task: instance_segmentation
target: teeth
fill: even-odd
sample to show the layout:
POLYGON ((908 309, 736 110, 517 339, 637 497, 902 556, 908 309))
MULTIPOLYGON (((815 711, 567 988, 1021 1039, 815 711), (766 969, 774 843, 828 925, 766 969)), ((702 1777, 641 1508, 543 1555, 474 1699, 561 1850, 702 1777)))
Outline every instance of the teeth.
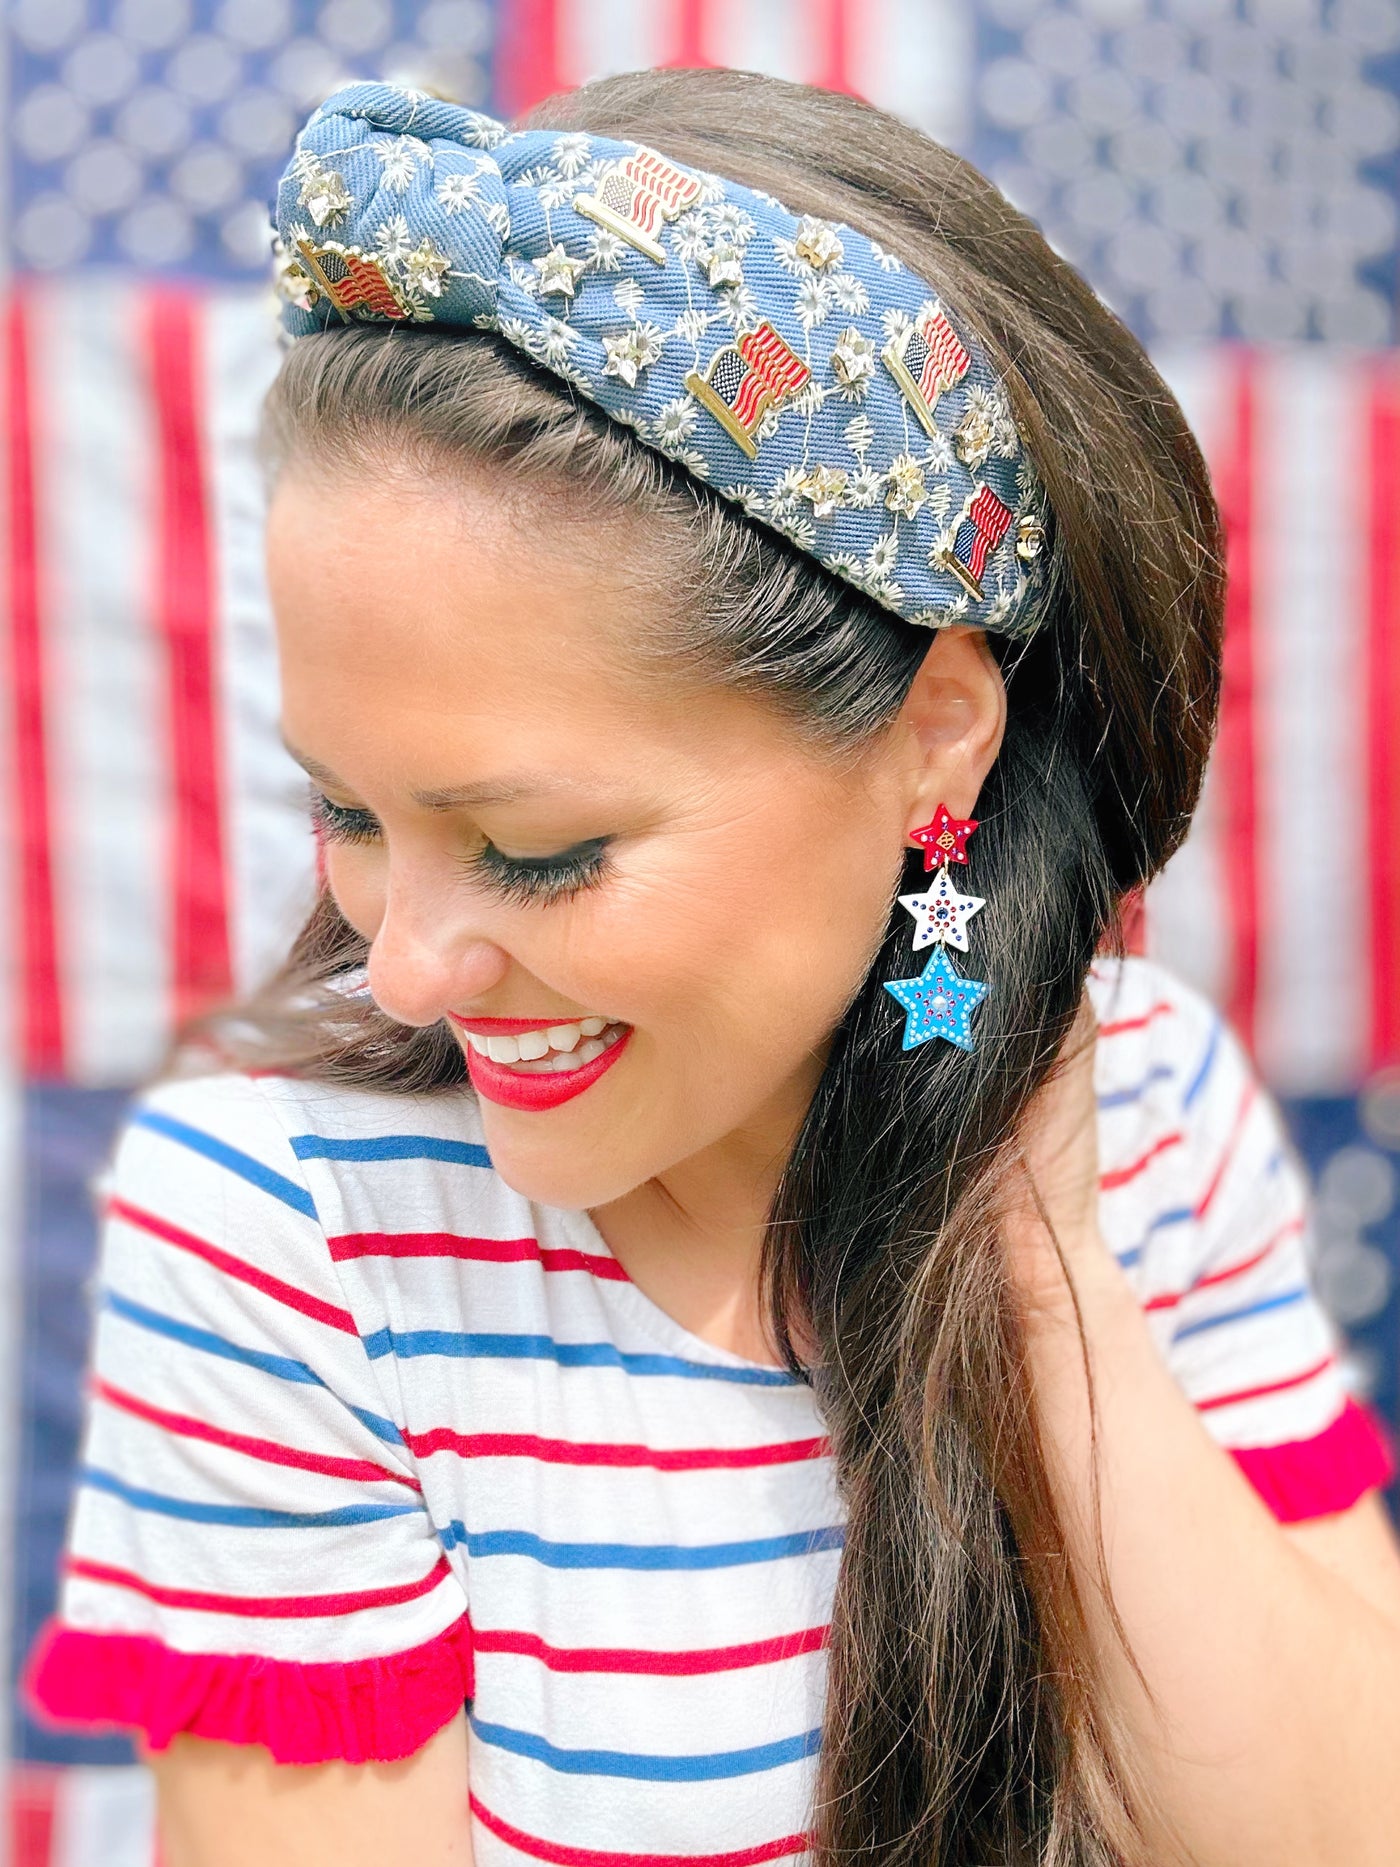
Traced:
POLYGON ((516 1067, 521 1073, 532 1074, 570 1071, 590 1062, 618 1041, 626 1027, 594 1014, 574 1022, 519 1033, 485 1036, 469 1030, 465 1033, 473 1051, 498 1063, 516 1067))

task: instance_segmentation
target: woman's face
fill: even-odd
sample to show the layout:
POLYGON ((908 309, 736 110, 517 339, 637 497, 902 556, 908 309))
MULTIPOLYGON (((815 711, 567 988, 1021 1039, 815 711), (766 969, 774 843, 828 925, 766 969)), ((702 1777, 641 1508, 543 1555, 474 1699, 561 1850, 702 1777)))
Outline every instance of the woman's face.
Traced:
POLYGON ((275 492, 268 528, 269 577, 280 642, 285 736, 319 791, 329 882, 344 916, 370 942, 369 987, 386 1014, 414 1026, 446 1019, 468 1057, 494 1165, 513 1188, 546 1204, 600 1206, 698 1153, 728 1143, 779 1158, 791 1142, 821 1070, 830 1035, 867 970, 882 934, 909 829, 931 815, 940 781, 951 809, 966 815, 981 779, 929 771, 930 733, 903 719, 855 764, 822 757, 767 705, 682 678, 670 693, 627 669, 628 623, 647 587, 644 552, 617 572, 625 534, 594 535, 588 562, 541 517, 528 532, 486 494, 403 475, 319 487, 290 474, 275 492))

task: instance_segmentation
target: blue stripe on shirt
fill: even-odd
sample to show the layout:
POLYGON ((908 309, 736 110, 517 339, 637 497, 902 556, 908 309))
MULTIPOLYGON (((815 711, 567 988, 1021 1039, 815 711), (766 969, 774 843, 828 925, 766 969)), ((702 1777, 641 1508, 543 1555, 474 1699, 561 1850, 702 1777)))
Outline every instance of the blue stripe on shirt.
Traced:
POLYGON ((1102 1110, 1126 1105, 1139 1101, 1154 1082, 1171 1079, 1176 1072, 1170 1064, 1158 1063, 1151 1067, 1144 1078, 1136 1084, 1120 1089, 1103 1093, 1097 1096, 1097 1106, 1102 1110))
POLYGON ((495 1556, 523 1556, 555 1570, 618 1569, 637 1571, 705 1571, 817 1554, 843 1548, 844 1532, 840 1525, 760 1539, 699 1545, 551 1542, 523 1530, 470 1531, 456 1518, 439 1533, 448 1551, 463 1544, 473 1559, 495 1556))
POLYGON ((1170 1225, 1188 1222, 1194 1218, 1194 1208, 1188 1206, 1169 1209, 1159 1214, 1151 1221, 1143 1238, 1137 1245, 1117 1255, 1118 1265, 1127 1268, 1138 1262, 1152 1236, 1158 1231, 1170 1225))
POLYGON ((1183 1109, 1190 1109, 1209 1076, 1218 1052, 1223 1025, 1218 1015, 1213 1021, 1207 1046, 1195 1073, 1185 1088, 1183 1095, 1183 1109))
MULTIPOLYGON (((308 1365, 296 1359, 246 1347, 204 1329, 146 1307, 109 1288, 99 1292, 102 1305, 125 1320, 158 1335, 233 1362, 257 1369, 288 1381, 331 1389, 308 1365)), ((393 1421, 344 1401, 340 1401, 371 1433, 388 1444, 403 1445, 401 1432, 393 1421)))
POLYGON ((674 1782, 714 1781, 754 1774, 802 1761, 819 1751, 821 1731, 813 1730, 793 1737, 733 1751, 675 1756, 605 1750, 561 1749, 538 1735, 470 1716, 471 1733, 489 1746, 535 1761, 558 1773, 624 1778, 637 1781, 674 1782))
POLYGON ((420 1512, 421 1504, 358 1504, 316 1512, 298 1512, 246 1506, 213 1504, 178 1498, 128 1484, 114 1474, 95 1467, 83 1467, 79 1473, 80 1481, 93 1489, 118 1498, 135 1509, 188 1521, 222 1526, 283 1529, 333 1527, 379 1521, 420 1512))
POLYGON ((783 1369, 743 1365, 710 1364, 661 1354, 622 1352, 609 1342, 560 1343, 548 1335, 462 1332, 441 1330, 394 1331, 386 1327, 360 1338, 371 1360, 391 1356, 406 1359, 435 1355, 463 1359, 548 1359, 563 1367, 613 1367, 633 1375, 675 1377, 769 1387, 797 1386, 798 1377, 783 1369))
POLYGON ((317 1216, 311 1196, 305 1188, 248 1154, 191 1125, 152 1109, 139 1109, 130 1117, 133 1124, 164 1136, 191 1150, 273 1196, 294 1210, 314 1220, 317 1216))
POLYGON ((438 1137, 408 1134, 361 1137, 330 1137, 307 1133, 290 1137, 290 1145, 298 1160, 328 1160, 362 1162, 433 1160, 489 1168, 490 1160, 485 1148, 477 1144, 438 1137))
MULTIPOLYGON (((1215 1328, 1296 1304, 1307 1299, 1311 1292, 1305 1287, 1299 1287, 1231 1311, 1221 1312, 1184 1325, 1176 1329, 1172 1338, 1176 1341, 1215 1328)), ((1193 1292, 1186 1292, 1188 1298, 1193 1292)))

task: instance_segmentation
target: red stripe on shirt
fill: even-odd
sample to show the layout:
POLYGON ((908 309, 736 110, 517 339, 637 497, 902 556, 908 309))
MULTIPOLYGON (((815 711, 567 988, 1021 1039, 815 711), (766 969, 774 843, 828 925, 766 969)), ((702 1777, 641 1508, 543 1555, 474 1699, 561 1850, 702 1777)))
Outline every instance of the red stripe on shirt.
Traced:
POLYGON ((480 1653, 504 1653, 537 1659, 551 1671, 563 1673, 608 1673, 665 1676, 694 1676, 739 1670, 759 1665, 775 1663, 823 1649, 829 1630, 823 1626, 765 1640, 719 1648, 673 1651, 596 1648, 558 1648, 530 1633, 508 1630, 484 1630, 474 1624, 472 1632, 474 1650, 480 1653))
POLYGON ((1200 1290, 1216 1287, 1245 1274, 1259 1265, 1286 1239, 1301 1232, 1305 1221, 1299 1216, 1279 1228, 1261 1248, 1245 1260, 1215 1272, 1199 1277, 1185 1290, 1161 1293, 1148 1300, 1144 1306, 1146 1311, 1159 1311, 1175 1307, 1186 1297, 1200 1290))
POLYGON ((54 1867, 53 1844, 57 1801, 60 1785, 70 1779, 68 1772, 51 1767, 20 1764, 7 1769, 8 1834, 9 1838, 8 1859, 12 1867, 54 1867))
POLYGON ((808 1836, 792 1835, 758 1846, 717 1854, 666 1854, 619 1852, 565 1846, 540 1839, 514 1827, 486 1807, 473 1791, 469 1798, 471 1811, 493 1835, 527 1856, 562 1867, 752 1867, 802 1853, 808 1848, 808 1836))
POLYGON ((343 1261, 364 1257, 412 1258, 441 1258, 494 1263, 539 1262, 547 1272, 584 1271, 603 1280, 630 1282, 624 1268, 611 1257, 570 1248, 544 1248, 535 1238, 493 1239, 447 1233, 363 1233, 329 1237, 328 1244, 332 1260, 343 1261))
POLYGON ((186 291, 158 287, 150 293, 143 327, 156 439, 156 485, 154 493, 155 620, 166 654, 172 809, 170 864, 173 1010, 178 1020, 227 994, 231 987, 215 648, 217 597, 200 379, 196 300, 186 291))
POLYGON ((313 1453, 268 1440, 228 1431, 206 1422, 152 1405, 96 1376, 89 1383, 91 1394, 113 1407, 177 1435, 220 1446, 267 1463, 357 1481, 391 1481, 421 1492, 419 1481, 407 1474, 386 1469, 373 1461, 313 1453))
POLYGON ((1369 364, 1368 511, 1366 515, 1369 579, 1366 643, 1367 667, 1367 874, 1370 886, 1370 1068, 1377 1069, 1400 1060, 1400 369, 1388 354, 1369 364))
POLYGON ((1214 755, 1218 778, 1217 795, 1224 842, 1224 886, 1231 939, 1231 979, 1225 1012, 1249 1049, 1254 1048, 1260 961, 1260 911, 1257 840, 1254 612, 1256 397, 1257 356, 1244 348, 1232 350, 1223 397, 1227 426, 1212 466, 1226 534, 1228 566, 1219 729, 1214 755))
POLYGON ((830 1443, 822 1437, 748 1447, 659 1449, 637 1444, 568 1441, 525 1434, 485 1433, 470 1434, 444 1427, 404 1435, 406 1443, 416 1458, 448 1450, 466 1458, 503 1457, 529 1458, 562 1465, 650 1469, 672 1472, 748 1469, 800 1462, 825 1456, 830 1443))
POLYGON ((34 408, 30 293, 16 289, 5 309, 7 419, 9 678, 13 781, 13 832, 18 872, 18 961, 13 1012, 23 1070, 28 1077, 63 1077, 65 1064, 46 733, 47 704, 43 661, 45 582, 41 557, 36 458, 41 436, 34 408))
POLYGON ((1105 1191, 1112 1190, 1129 1182, 1141 1174, 1153 1160, 1172 1147, 1181 1143, 1185 1136, 1179 1131, 1173 1131, 1160 1137, 1138 1158, 1125 1166, 1108 1170, 1100 1175, 1100 1188, 1105 1191))
POLYGON ((1334 1357, 1330 1354, 1315 1365, 1299 1374, 1261 1385, 1195 1401, 1196 1410, 1203 1412, 1260 1398, 1293 1389, 1319 1377, 1334 1365, 1334 1357))
POLYGON ((452 1573, 445 1554, 426 1575, 414 1582, 376 1589, 307 1596, 238 1596, 159 1585, 130 1571, 71 1555, 63 1563, 66 1575, 129 1590, 165 1606, 248 1618, 299 1619, 340 1616, 417 1599, 429 1593, 452 1573))
POLYGON ((1217 1193, 1238 1146, 1245 1122, 1254 1104, 1258 1091, 1258 1080, 1252 1076, 1246 1081, 1232 1127, 1216 1169, 1196 1205, 1194 1215, 1197 1220, 1204 1218, 1217 1193))
POLYGON ((358 1329, 350 1312, 295 1287, 251 1265, 203 1239, 119 1197, 113 1196, 106 1201, 106 1212, 194 1255, 225 1274, 257 1290, 289 1308, 350 1335, 358 1335, 358 1329))
POLYGON ((1143 1029, 1159 1017, 1170 1013, 1174 1009, 1169 1002, 1159 1001, 1141 1014, 1100 1024, 1098 1028, 1098 1036, 1109 1037, 1143 1029))

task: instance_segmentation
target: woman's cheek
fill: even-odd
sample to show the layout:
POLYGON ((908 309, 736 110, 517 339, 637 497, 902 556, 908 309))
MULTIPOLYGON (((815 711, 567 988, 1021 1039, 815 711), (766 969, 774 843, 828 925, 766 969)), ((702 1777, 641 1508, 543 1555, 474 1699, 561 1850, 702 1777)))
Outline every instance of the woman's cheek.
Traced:
POLYGON ((324 861, 326 882, 343 918, 369 943, 376 937, 383 917, 385 896, 382 853, 374 847, 337 846, 326 844, 324 861))

